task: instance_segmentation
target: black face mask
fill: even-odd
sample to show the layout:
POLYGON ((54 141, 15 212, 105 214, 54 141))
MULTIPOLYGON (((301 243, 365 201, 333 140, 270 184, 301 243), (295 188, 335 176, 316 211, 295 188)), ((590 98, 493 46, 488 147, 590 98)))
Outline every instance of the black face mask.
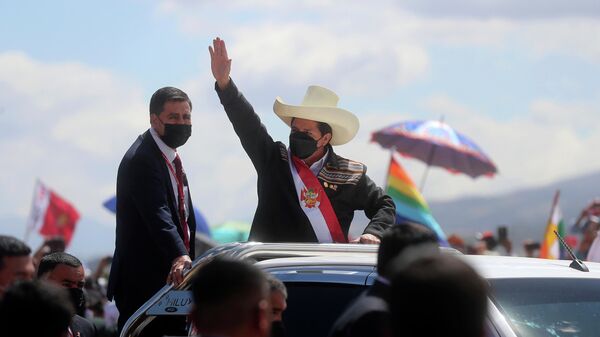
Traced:
POLYGON ((282 321, 273 321, 272 324, 271 328, 271 332, 270 336, 273 337, 284 337, 286 336, 285 327, 282 321))
POLYGON ((291 153, 301 159, 305 159, 311 156, 317 149, 317 142, 319 141, 314 139, 306 133, 297 131, 291 133, 289 139, 290 145, 290 149, 291 153))
POLYGON ((85 315, 86 303, 84 294, 83 289, 75 288, 67 288, 67 290, 69 294, 72 305, 73 304, 75 311, 76 314, 80 316, 85 317, 85 315))
POLYGON ((172 148, 176 148, 185 144, 192 133, 192 129, 191 125, 185 124, 167 124, 160 121, 164 126, 164 135, 160 137, 166 145, 172 148))

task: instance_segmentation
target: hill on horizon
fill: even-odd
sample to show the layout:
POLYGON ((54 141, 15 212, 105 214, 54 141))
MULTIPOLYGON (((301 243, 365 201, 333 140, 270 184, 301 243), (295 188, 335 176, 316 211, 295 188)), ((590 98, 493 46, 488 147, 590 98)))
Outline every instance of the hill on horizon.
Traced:
POLYGON ((455 233, 463 237, 467 242, 474 239, 476 233, 491 229, 496 234, 497 227, 503 225, 508 227, 508 234, 513 243, 513 249, 517 252, 521 251, 522 241, 526 239, 542 240, 550 212, 553 197, 556 190, 560 190, 559 204, 567 230, 567 234, 583 208, 595 197, 600 197, 600 171, 556 182, 540 187, 522 189, 498 196, 482 197, 469 197, 441 202, 431 202, 430 207, 435 217, 447 235, 455 233))

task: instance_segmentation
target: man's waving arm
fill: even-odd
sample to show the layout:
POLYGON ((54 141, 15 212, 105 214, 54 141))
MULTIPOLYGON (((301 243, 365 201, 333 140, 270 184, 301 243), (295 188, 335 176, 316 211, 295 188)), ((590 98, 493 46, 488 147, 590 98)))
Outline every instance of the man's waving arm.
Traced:
POLYGON ((215 90, 216 90, 236 133, 240 139, 243 147, 249 156, 257 171, 259 171, 263 168, 271 148, 274 143, 260 119, 250 104, 238 90, 236 86, 230 78, 231 64, 224 41, 218 38, 213 41, 213 46, 209 46, 209 51, 211 58, 211 69, 216 82, 215 90))

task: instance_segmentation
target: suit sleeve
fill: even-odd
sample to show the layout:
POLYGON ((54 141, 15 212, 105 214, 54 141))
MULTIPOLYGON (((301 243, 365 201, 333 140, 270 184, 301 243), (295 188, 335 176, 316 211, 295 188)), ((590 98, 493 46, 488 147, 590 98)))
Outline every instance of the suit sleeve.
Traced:
POLYGON ((171 261, 177 257, 188 254, 183 241, 173 220, 171 211, 168 204, 167 191, 165 187, 164 176, 156 162, 147 157, 139 156, 132 160, 132 170, 135 174, 130 175, 132 189, 131 193, 135 206, 139 211, 141 217, 156 245, 160 247, 166 257, 171 261))
POLYGON ((379 238, 380 238, 385 230, 394 224, 395 220, 395 206, 393 200, 364 173, 358 184, 357 193, 356 195, 361 197, 355 198, 360 204, 355 208, 364 210, 366 216, 371 220, 365 229, 363 234, 372 234, 379 238))
POLYGON ((264 167, 271 149, 276 144, 268 133, 265 127, 251 105, 239 91, 231 79, 228 87, 222 91, 215 83, 215 89, 217 92, 221 102, 232 125, 241 142, 244 149, 250 158, 256 170, 260 172, 264 167))

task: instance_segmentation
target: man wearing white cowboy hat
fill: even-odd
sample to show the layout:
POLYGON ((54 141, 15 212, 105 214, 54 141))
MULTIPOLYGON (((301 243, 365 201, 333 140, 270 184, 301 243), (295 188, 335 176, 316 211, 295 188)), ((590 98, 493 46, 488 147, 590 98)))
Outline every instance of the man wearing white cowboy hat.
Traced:
POLYGON ((378 243, 384 230, 395 223, 395 209, 393 201, 365 174, 366 168, 363 164, 343 158, 334 153, 332 146, 345 144, 355 136, 359 127, 359 121, 352 113, 337 107, 338 97, 334 92, 320 86, 310 86, 301 105, 297 106, 286 104, 277 96, 273 107, 275 112, 291 129, 289 150, 283 143, 273 140, 252 108, 230 78, 231 61, 228 57, 224 41, 216 38, 209 49, 211 57, 211 68, 216 81, 215 88, 231 122, 258 174, 258 203, 249 238, 254 241, 273 242, 331 242, 378 243), (364 210, 370 222, 358 238, 349 238, 348 233, 355 210, 364 210))

